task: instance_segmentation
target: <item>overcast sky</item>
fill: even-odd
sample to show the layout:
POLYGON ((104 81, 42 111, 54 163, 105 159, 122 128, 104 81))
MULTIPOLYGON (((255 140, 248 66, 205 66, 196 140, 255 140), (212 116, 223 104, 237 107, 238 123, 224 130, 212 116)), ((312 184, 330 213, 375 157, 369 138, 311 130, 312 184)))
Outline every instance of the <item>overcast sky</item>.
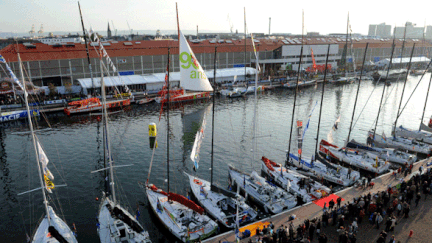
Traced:
MULTIPOLYGON (((299 34, 302 30, 302 9, 304 9, 305 32, 318 32, 322 34, 335 33, 345 33, 347 16, 349 10, 351 24, 353 33, 367 34, 369 24, 378 24, 384 22, 392 25, 403 26, 406 21, 416 23, 418 27, 430 24, 427 18, 431 12, 430 5, 425 1, 412 0, 403 2, 370 0, 360 1, 324 1, 320 0, 298 1, 277 1, 273 0, 255 1, 222 0, 214 1, 178 0, 179 10, 180 26, 181 30, 196 30, 196 24, 202 30, 208 30, 229 32, 230 27, 227 16, 229 15, 234 29, 243 32, 244 26, 243 8, 246 7, 247 23, 249 32, 261 32, 268 33, 269 17, 272 18, 271 33, 288 33, 299 34)), ((176 23, 175 0, 82 0, 80 4, 83 12, 86 28, 90 25, 96 30, 106 30, 108 21, 113 21, 116 29, 121 30, 128 30, 127 20, 132 30, 173 30, 177 28, 176 23)), ((29 32, 33 23, 37 32, 43 23, 45 33, 55 31, 66 31, 75 32, 81 30, 77 1, 73 0, 0 0, 0 32, 29 32)))

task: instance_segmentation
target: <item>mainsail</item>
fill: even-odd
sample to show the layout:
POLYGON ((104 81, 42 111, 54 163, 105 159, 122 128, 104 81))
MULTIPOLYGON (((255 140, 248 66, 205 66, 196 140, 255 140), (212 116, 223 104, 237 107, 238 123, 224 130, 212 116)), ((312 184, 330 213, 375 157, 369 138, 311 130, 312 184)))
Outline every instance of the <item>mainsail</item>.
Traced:
POLYGON ((203 119, 202 124, 200 128, 197 132, 192 150, 190 157, 194 164, 194 170, 198 169, 199 167, 199 154, 202 141, 204 137, 204 132, 206 125, 206 117, 209 112, 210 112, 212 105, 210 105, 206 110, 203 119))
POLYGON ((180 65, 180 84, 183 89, 191 91, 214 91, 204 71, 196 58, 189 45, 187 41, 181 31, 179 31, 180 43, 180 53, 179 57, 180 65))

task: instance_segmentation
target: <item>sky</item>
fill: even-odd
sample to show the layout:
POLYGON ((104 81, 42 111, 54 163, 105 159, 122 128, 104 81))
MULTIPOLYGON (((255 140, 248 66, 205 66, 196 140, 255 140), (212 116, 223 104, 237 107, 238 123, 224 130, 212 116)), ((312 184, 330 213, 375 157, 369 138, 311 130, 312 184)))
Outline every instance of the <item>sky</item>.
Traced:
MULTIPOLYGON (((258 1, 221 0, 213 1, 178 0, 180 30, 196 30, 197 24, 203 32, 207 30, 225 32, 230 32, 229 16, 234 31, 244 32, 244 8, 246 8, 246 20, 249 32, 262 33, 268 33, 269 21, 271 16, 271 33, 283 33, 302 34, 302 9, 304 13, 304 32, 317 32, 321 34, 336 33, 346 33, 347 16, 349 11, 351 27, 353 33, 367 34, 369 24, 378 24, 384 22, 391 25, 403 26, 407 20, 421 26, 432 24, 425 18, 431 14, 427 2, 415 0, 403 3, 396 1, 342 1, 338 0, 328 1, 317 0, 301 1, 276 1, 272 0, 258 1)), ((80 2, 86 28, 90 26, 95 30, 106 30, 108 21, 113 22, 116 29, 120 32, 128 29, 128 22, 132 30, 177 30, 175 0, 83 0, 80 2)), ((81 26, 77 2, 76 0, 0 0, 0 32, 28 33, 34 23, 36 33, 43 23, 45 33, 57 31, 76 32, 81 31, 81 26)))

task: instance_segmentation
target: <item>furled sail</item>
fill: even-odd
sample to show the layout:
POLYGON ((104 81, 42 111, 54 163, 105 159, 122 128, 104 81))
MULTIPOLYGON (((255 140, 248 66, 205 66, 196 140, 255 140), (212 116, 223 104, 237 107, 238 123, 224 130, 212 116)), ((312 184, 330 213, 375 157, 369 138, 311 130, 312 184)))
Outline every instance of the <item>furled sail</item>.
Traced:
POLYGON ((39 142, 38 138, 35 136, 36 137, 37 149, 39 160, 41 164, 43 173, 44 174, 44 178, 46 189, 49 193, 52 193, 51 189, 54 189, 55 187, 54 183, 51 181, 55 179, 53 175, 47 167, 49 160, 42 147, 39 142))
POLYGON ((204 115, 201 127, 200 128, 197 132, 192 150, 190 157, 194 164, 194 170, 198 169, 199 167, 199 154, 202 141, 204 137, 204 132, 206 125, 206 117, 209 112, 210 112, 212 105, 210 105, 206 110, 204 114, 204 115))
POLYGON ((180 84, 183 89, 191 91, 214 91, 205 73, 202 68, 191 49, 187 41, 180 30, 180 53, 179 57, 180 63, 180 84))

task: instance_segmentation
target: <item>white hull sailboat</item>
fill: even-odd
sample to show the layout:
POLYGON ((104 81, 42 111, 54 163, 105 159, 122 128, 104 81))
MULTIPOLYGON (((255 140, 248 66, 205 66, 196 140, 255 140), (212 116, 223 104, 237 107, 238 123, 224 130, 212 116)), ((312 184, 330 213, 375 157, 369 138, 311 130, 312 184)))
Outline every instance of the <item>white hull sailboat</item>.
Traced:
POLYGON ((377 156, 371 153, 367 152, 358 153, 357 151, 350 149, 345 148, 341 149, 334 145, 329 143, 323 139, 320 144, 320 152, 321 152, 327 155, 328 153, 332 157, 348 165, 356 167, 363 170, 378 174, 382 174, 389 171, 390 165, 388 162, 378 158, 377 156))
POLYGON ((51 193, 55 188, 53 181, 54 177, 48 167, 49 160, 43 149, 39 140, 34 132, 32 117, 28 102, 28 94, 24 77, 20 56, 18 53, 18 59, 19 67, 22 79, 22 85, 19 81, 8 65, 5 59, 0 54, 0 63, 4 63, 12 78, 17 85, 23 90, 26 109, 26 113, 33 143, 38 171, 40 182, 40 188, 31 190, 20 194, 20 195, 31 192, 41 190, 43 197, 43 202, 45 210, 45 215, 39 224, 31 240, 34 243, 50 243, 63 242, 76 243, 77 241, 72 231, 66 223, 61 218, 57 216, 53 209, 49 204, 46 194, 46 192, 51 193))
POLYGON ((317 159, 312 163, 309 159, 302 158, 300 163, 298 157, 290 153, 289 162, 294 165, 297 169, 295 171, 301 174, 308 176, 313 177, 319 180, 323 179, 336 184, 344 186, 349 186, 353 185, 356 181, 360 179, 360 172, 353 170, 349 171, 348 169, 342 166, 338 165, 331 165, 323 163, 317 159))
MULTIPOLYGON (((423 154, 427 156, 431 155, 432 147, 432 146, 415 140, 413 139, 408 139, 400 137, 396 137, 384 138, 380 135, 379 134, 375 134, 375 138, 373 141, 373 145, 378 147, 385 148, 394 148, 412 152, 414 153, 418 153, 423 154)), ((373 132, 370 132, 369 135, 371 138, 373 132)))
POLYGON ((432 144, 432 133, 424 131, 418 130, 413 130, 406 128, 402 126, 400 126, 395 129, 395 135, 399 137, 408 138, 412 138, 417 140, 418 141, 423 142, 428 144, 432 144))
POLYGON ((193 202, 182 196, 171 192, 168 194, 150 183, 146 191, 148 200, 152 210, 158 218, 174 236, 183 242, 191 242, 207 238, 216 232, 218 225, 207 216, 202 213, 204 213, 204 209, 200 207, 193 202))
POLYGON ((273 182, 274 182, 283 189, 287 189, 292 194, 300 196, 305 203, 314 200, 327 196, 332 191, 328 188, 319 183, 311 179, 306 176, 300 174, 293 170, 289 170, 285 168, 283 168, 281 164, 278 164, 262 156, 262 171, 266 174, 271 177, 273 182))
POLYGON ((248 205, 246 203, 244 198, 240 195, 212 185, 207 181, 185 173, 188 177, 191 186, 191 190, 194 196, 201 205, 201 206, 205 208, 209 215, 218 220, 223 225, 228 228, 234 228, 236 225, 236 209, 238 205, 239 214, 238 217, 240 221, 239 224, 244 224, 252 222, 257 217, 257 212, 248 205))
POLYGON ((250 174, 245 173, 240 171, 236 169, 232 166, 229 166, 229 174, 231 181, 231 185, 235 185, 234 184, 247 194, 246 198, 249 197, 262 207, 267 211, 276 214, 288 209, 294 208, 297 204, 296 197, 289 193, 277 187, 273 186, 266 182, 264 178, 260 176, 254 171, 250 174))
POLYGON ((380 158, 384 160, 387 160, 392 163, 401 164, 411 164, 417 161, 417 156, 413 154, 411 154, 392 148, 386 148, 370 147, 364 144, 362 144, 352 139, 347 145, 347 147, 363 151, 367 151, 376 155, 380 158))

